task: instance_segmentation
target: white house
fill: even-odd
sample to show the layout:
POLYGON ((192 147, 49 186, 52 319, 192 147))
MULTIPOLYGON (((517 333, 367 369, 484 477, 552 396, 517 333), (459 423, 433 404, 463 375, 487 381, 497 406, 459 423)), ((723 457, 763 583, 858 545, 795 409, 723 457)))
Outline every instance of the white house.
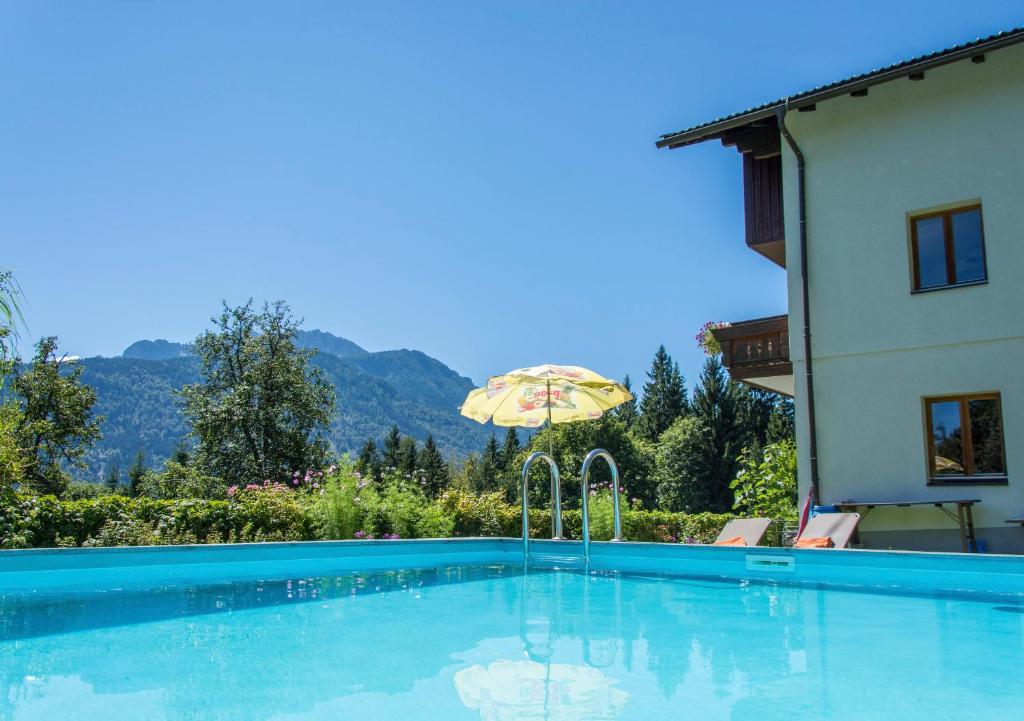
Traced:
POLYGON ((723 363, 736 378, 795 397, 801 498, 811 491, 820 505, 848 504, 862 512, 860 540, 868 548, 958 550, 968 545, 971 521, 981 550, 1024 553, 1024 439, 1024 29, 1014 29, 844 80, 662 137, 657 146, 675 149, 714 138, 742 153, 747 245, 787 270, 789 315, 739 323, 715 332, 723 347, 723 363), (974 505, 930 505, 950 500, 979 501, 974 505))

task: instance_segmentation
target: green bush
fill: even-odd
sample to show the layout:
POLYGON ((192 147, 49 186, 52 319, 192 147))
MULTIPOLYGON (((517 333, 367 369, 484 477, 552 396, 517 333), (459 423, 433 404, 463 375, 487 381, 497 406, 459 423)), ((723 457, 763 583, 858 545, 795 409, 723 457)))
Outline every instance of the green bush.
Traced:
POLYGON ((139 484, 138 494, 157 499, 183 499, 187 498, 224 499, 226 495, 226 487, 223 481, 216 477, 205 475, 195 467, 182 464, 170 458, 160 471, 146 471, 139 484))
POLYGON ((367 505, 364 501, 369 498, 372 491, 357 472, 346 463, 334 473, 327 476, 315 502, 315 508, 321 537, 325 539, 351 539, 363 528, 367 505))
POLYGON ((740 457, 741 469, 730 485, 735 497, 734 508, 755 516, 788 519, 795 519, 797 515, 797 463, 795 443, 789 439, 765 446, 759 453, 756 449, 745 449, 740 457))

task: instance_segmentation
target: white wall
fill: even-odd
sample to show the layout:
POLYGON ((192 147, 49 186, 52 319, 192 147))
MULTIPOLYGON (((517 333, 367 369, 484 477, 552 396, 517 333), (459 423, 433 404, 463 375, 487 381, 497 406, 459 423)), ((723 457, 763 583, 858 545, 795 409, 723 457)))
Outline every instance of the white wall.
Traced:
MULTIPOLYGON (((928 72, 924 81, 896 80, 871 88, 866 98, 840 97, 820 103, 815 112, 788 114, 787 124, 806 158, 811 319, 822 503, 850 499, 890 500, 971 497, 982 499, 975 518, 978 527, 989 527, 993 546, 1024 545, 1024 529, 1006 527, 1005 518, 1024 515, 1024 49, 1019 45, 987 54, 985 63, 963 61, 928 72), (997 390, 1001 393, 1009 486, 928 487, 922 400, 923 396, 997 390), (989 284, 912 294, 907 213, 978 198, 982 202, 989 284)), ((783 143, 791 349, 797 390, 798 440, 807 439, 799 263, 799 237, 795 159, 783 143)), ((875 511, 861 526, 865 532, 899 529, 956 529, 946 517, 930 507, 919 511, 875 511)), ((806 441, 800 444, 801 498, 806 493, 810 475, 806 441)))

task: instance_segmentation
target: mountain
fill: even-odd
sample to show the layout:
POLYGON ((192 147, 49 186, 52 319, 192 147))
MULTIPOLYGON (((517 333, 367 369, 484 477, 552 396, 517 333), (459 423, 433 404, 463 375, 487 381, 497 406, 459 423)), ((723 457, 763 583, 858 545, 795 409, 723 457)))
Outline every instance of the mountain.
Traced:
MULTIPOLYGON (((296 343, 299 347, 316 349, 323 353, 329 353, 342 358, 367 355, 367 351, 351 341, 320 330, 315 329, 310 331, 300 330, 296 336, 296 343)), ((191 345, 159 339, 155 340, 141 340, 133 343, 124 350, 121 357, 142 360, 163 360, 184 357, 193 354, 191 345)))
POLYGON ((141 340, 131 344, 122 353, 121 357, 140 360, 162 360, 183 357, 191 355, 191 346, 162 339, 152 340, 141 340))
POLYGON ((318 329, 307 331, 301 330, 296 333, 296 343, 299 347, 315 349, 324 354, 331 354, 340 358, 363 356, 369 354, 366 350, 349 340, 318 329))
MULTIPOLYGON (((444 453, 462 455, 481 450, 493 430, 462 417, 457 409, 475 384, 438 360, 418 351, 408 349, 370 352, 348 340, 320 330, 299 332, 298 344, 318 351, 312 362, 336 388, 337 412, 328 434, 338 452, 357 452, 367 438, 382 439, 393 423, 421 443, 431 433, 444 453)), ((175 391, 199 380, 199 363, 188 345, 158 340, 133 342, 120 357, 93 357, 79 360, 84 367, 82 381, 97 390, 96 414, 104 416, 103 437, 88 454, 89 477, 100 478, 108 463, 118 461, 123 473, 141 447, 148 465, 159 465, 188 432, 175 391)))

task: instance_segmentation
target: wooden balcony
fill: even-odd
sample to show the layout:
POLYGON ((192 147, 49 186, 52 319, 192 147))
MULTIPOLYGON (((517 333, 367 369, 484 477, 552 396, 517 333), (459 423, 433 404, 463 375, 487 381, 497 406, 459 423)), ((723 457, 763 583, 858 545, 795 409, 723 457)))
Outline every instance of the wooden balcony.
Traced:
POLYGON ((793 373, 789 353, 788 316, 782 315, 735 323, 728 327, 711 331, 722 348, 722 362, 732 378, 763 388, 788 395, 793 395, 793 373))

